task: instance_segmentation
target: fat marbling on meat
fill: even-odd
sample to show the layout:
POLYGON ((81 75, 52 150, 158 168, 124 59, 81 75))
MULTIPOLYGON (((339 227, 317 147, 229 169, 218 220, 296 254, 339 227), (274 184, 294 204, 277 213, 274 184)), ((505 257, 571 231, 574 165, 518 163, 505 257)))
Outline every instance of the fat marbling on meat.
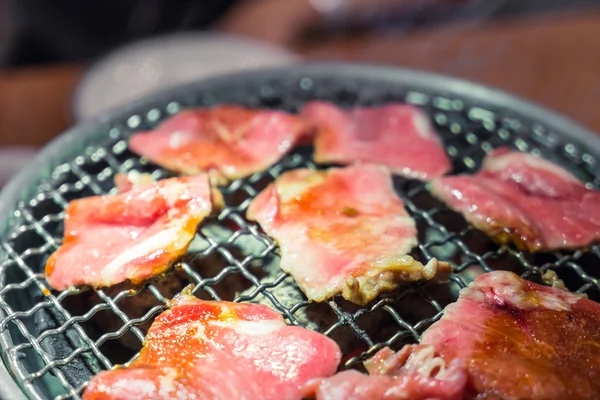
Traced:
POLYGON ((258 195, 248 208, 247 217, 258 222, 266 233, 278 242, 281 253, 280 267, 292 275, 307 297, 313 301, 324 301, 339 293, 345 298, 357 304, 366 304, 382 292, 392 290, 403 282, 422 280, 444 281, 449 276, 450 266, 446 263, 432 259, 424 265, 407 254, 418 244, 415 222, 405 209, 404 204, 394 191, 390 172, 386 167, 364 164, 343 168, 333 168, 326 171, 300 169, 284 173, 258 195))
POLYGON ((302 386, 311 379, 330 376, 336 371, 341 358, 341 352, 336 343, 322 334, 299 327, 288 326, 280 315, 264 305, 209 301, 200 300, 184 293, 173 300, 170 309, 158 316, 148 332, 144 346, 138 358, 128 367, 102 372, 92 379, 83 396, 83 400, 102 399, 195 399, 300 400, 302 386))
POLYGON ((412 179, 429 180, 446 174, 452 167, 441 141, 426 115, 417 107, 401 103, 394 103, 373 107, 359 107, 349 110, 345 110, 327 102, 313 101, 303 107, 301 115, 318 126, 315 142, 315 162, 323 164, 350 164, 357 161, 384 165, 388 167, 396 174, 412 179))
POLYGON ((172 178, 153 182, 147 178, 129 183, 121 177, 117 177, 117 184, 122 193, 114 195, 95 196, 72 201, 67 207, 64 225, 64 239, 62 244, 49 258, 46 264, 46 278, 50 286, 58 290, 64 290, 71 286, 82 286, 103 287, 117 284, 128 280, 135 284, 164 272, 171 264, 185 253, 196 232, 197 225, 215 209, 221 207, 222 199, 220 193, 212 188, 206 174, 192 177, 172 178))
MULTIPOLYGON (((412 362, 400 363, 402 368, 395 374, 372 373, 368 376, 355 372, 343 372, 330 378, 310 381, 305 388, 307 394, 316 395, 319 400, 366 399, 406 400, 441 399, 489 399, 570 400, 597 399, 600 392, 600 304, 564 290, 535 284, 507 271, 494 271, 480 276, 460 293, 458 301, 446 307, 442 318, 425 331, 418 346, 409 345, 397 354, 409 353, 416 357, 412 362), (423 392, 436 388, 444 388, 442 392, 423 392), (421 380, 418 374, 410 374, 411 370, 421 372, 421 380)), ((383 361, 378 353, 374 358, 376 363, 394 371, 395 364, 383 361)))
POLYGON ((132 151, 147 158, 157 164, 174 171, 189 175, 207 172, 214 181, 221 183, 230 180, 244 177, 266 169, 276 162, 293 148, 294 144, 301 138, 312 133, 312 126, 297 116, 282 111, 253 109, 232 105, 222 105, 211 108, 199 108, 185 110, 167 119, 152 131, 135 133, 129 140, 129 146, 132 151))
POLYGON ((433 346, 417 345, 410 345, 404 347, 401 351, 394 353, 390 348, 384 348, 363 364, 370 375, 363 374, 355 370, 346 370, 328 378, 312 379, 303 388, 304 397, 322 400, 461 400, 467 379, 466 366, 459 360, 452 361, 447 367, 442 359, 434 354, 433 346))
POLYGON ((441 320, 432 325, 423 336, 420 343, 433 346, 446 361, 461 360, 468 366, 468 378, 465 398, 516 399, 596 399, 600 390, 600 304, 564 290, 536 284, 507 271, 496 271, 479 276, 474 282, 461 292, 458 302, 448 306, 441 320))
POLYGON ((114 182, 117 189, 120 193, 128 191, 135 188, 141 188, 145 187, 150 186, 156 182, 152 175, 148 173, 140 173, 137 171, 131 171, 126 174, 121 173, 117 173, 114 178, 114 182))
POLYGON ((502 243, 513 241, 520 247, 533 251, 580 248, 592 244, 600 239, 600 192, 586 188, 578 179, 561 167, 548 161, 532 155, 501 148, 488 155, 484 160, 482 169, 474 175, 447 176, 436 180, 432 183, 432 193, 447 204, 452 209, 460 213, 476 227, 502 243))

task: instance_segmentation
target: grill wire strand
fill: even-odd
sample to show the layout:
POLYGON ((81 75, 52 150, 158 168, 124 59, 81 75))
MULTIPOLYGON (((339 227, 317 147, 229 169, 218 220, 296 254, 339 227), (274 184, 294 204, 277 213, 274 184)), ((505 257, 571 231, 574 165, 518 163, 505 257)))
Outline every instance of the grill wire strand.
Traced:
MULTIPOLYGON (((425 183, 395 179, 396 189, 419 228, 419 243, 412 254, 423 261, 435 257, 450 261, 455 270, 448 284, 440 285, 409 285, 364 307, 356 307, 337 297, 323 304, 309 303, 288 275, 277 268, 278 248, 272 239, 263 234, 258 226, 245 219, 245 211, 253 197, 283 172, 296 168, 318 168, 311 160, 310 150, 298 149, 267 170, 221 188, 227 204, 218 216, 201 225, 196 240, 197 244, 175 268, 174 272, 182 282, 194 284, 193 292, 201 298, 267 304, 282 314, 289 323, 318 330, 340 342, 345 354, 342 368, 360 367, 360 363, 385 346, 399 349, 403 344, 418 342, 421 333, 442 316, 444 309, 477 274, 498 269, 512 270, 529 279, 548 282, 554 271, 569 289, 598 300, 600 296, 600 282, 594 268, 599 264, 600 246, 596 245, 586 251, 556 252, 533 255, 521 252, 512 246, 498 246, 430 196, 425 183), (207 262, 215 265, 209 272, 205 267, 207 262), (233 281, 237 286, 234 292, 228 289, 233 281)), ((153 126, 184 106, 177 102, 171 102, 164 107, 131 116, 125 124, 113 126, 99 145, 92 145, 80 156, 54 168, 50 178, 41 183, 34 197, 17 205, 10 233, 0 239, 0 249, 8 256, 0 264, 0 309, 5 317, 0 322, 0 333, 11 340, 2 342, 2 355, 14 378, 30 399, 79 399, 89 380, 96 372, 135 360, 136 350, 123 347, 119 340, 129 334, 141 346, 147 326, 168 304, 173 295, 157 280, 138 288, 93 290, 76 289, 60 292, 50 290, 45 281, 43 271, 45 260, 61 244, 64 209, 72 199, 115 192, 112 182, 115 173, 132 171, 151 172, 156 179, 171 176, 168 172, 130 153, 125 142, 131 132, 144 126, 153 126), (151 304, 133 316, 123 305, 142 296, 152 299, 151 304), (92 321, 98 315, 109 315, 121 326, 117 329, 103 329, 92 321), (73 302, 87 304, 82 310, 72 309, 73 302), (84 303, 85 296, 94 296, 94 302, 84 303), (116 347, 121 354, 117 358, 111 349, 116 347)), ((480 106, 468 105, 463 100, 409 91, 395 93, 396 98, 422 107, 428 114, 445 143, 454 164, 454 172, 475 172, 484 154, 501 145, 548 157, 567 167, 597 190, 600 182, 596 157, 574 143, 566 143, 539 123, 500 116, 480 106)), ((284 101, 273 105, 274 95, 267 90, 260 101, 249 106, 276 107, 295 111, 284 101)))

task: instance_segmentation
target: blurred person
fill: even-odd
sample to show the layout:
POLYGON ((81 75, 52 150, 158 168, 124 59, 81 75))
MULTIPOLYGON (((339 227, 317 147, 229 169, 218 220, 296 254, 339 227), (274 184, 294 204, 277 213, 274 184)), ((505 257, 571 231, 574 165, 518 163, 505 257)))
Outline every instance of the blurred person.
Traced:
MULTIPOLYGON (((177 31, 215 29, 252 37, 280 45, 288 44, 307 28, 324 23, 326 19, 344 14, 378 9, 407 2, 395 0, 87 0, 0 0, 12 6, 4 18, 10 13, 17 26, 17 33, 12 39, 8 62, 15 65, 37 63, 82 60, 94 57, 124 43, 150 36, 177 31)), ((416 0, 424 3, 432 0, 416 0)))
POLYGON ((597 3, 597 0, 85 0, 0 0, 0 65, 17 66, 31 64, 89 60, 128 42, 143 38, 177 31, 213 29, 248 36, 278 45, 289 45, 313 27, 337 29, 347 25, 357 24, 370 27, 383 26, 397 26, 412 27, 460 18, 481 21, 497 13, 518 11, 529 8, 544 9, 560 6, 571 6, 583 3, 597 3))

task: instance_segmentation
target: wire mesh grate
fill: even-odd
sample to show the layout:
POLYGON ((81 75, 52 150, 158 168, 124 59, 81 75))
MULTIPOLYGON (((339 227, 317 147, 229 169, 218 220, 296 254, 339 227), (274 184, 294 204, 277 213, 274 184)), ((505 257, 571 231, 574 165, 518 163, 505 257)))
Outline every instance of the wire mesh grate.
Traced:
POLYGON ((395 188, 419 227, 419 245, 412 251, 415 257, 425 260, 435 257, 449 261, 455 269, 449 283, 441 285, 411 285, 380 297, 366 307, 360 307, 338 298, 324 303, 309 303, 290 277, 278 268, 278 250, 273 240, 262 233, 257 225, 245 219, 245 211, 252 198, 284 171, 302 167, 317 168, 311 160, 311 148, 299 148, 268 170, 221 188, 227 205, 220 214, 201 225, 187 255, 166 277, 136 288, 121 285, 101 290, 72 290, 58 293, 49 290, 43 275, 45 259, 61 244, 64 209, 70 200, 87 196, 114 192, 114 173, 134 170, 151 173, 156 178, 169 177, 170 173, 130 153, 125 142, 132 131, 151 127, 183 107, 233 102, 255 107, 278 108, 294 112, 302 102, 312 99, 331 100, 341 105, 374 104, 397 100, 413 103, 426 110, 445 143, 456 173, 476 171, 485 153, 501 145, 542 155, 568 168, 590 186, 597 189, 600 184, 596 156, 576 144, 563 142, 559 133, 550 132, 540 123, 502 114, 462 99, 436 96, 402 87, 338 86, 334 83, 317 84, 307 77, 293 84, 272 82, 257 88, 202 93, 194 97, 168 102, 108 127, 101 141, 91 145, 75 158, 55 167, 48 178, 42 181, 31 198, 18 204, 15 210, 10 231, 0 242, 1 250, 8 256, 0 265, 0 308, 6 317, 0 323, 0 332, 9 337, 1 351, 15 379, 30 398, 78 399, 90 378, 97 372, 132 360, 140 348, 150 323, 188 283, 194 283, 194 294, 201 298, 267 304, 282 314, 289 322, 325 333, 339 343, 344 353, 343 368, 355 367, 382 347, 400 348, 403 344, 418 341, 420 334, 442 315, 445 306, 456 299, 458 292, 480 273, 500 269, 512 270, 529 279, 547 282, 561 278, 568 288, 598 300, 600 296, 599 274, 594 270, 600 258, 600 246, 594 246, 588 251, 542 253, 534 255, 521 252, 511 246, 498 246, 428 194, 426 184, 395 178, 395 188))

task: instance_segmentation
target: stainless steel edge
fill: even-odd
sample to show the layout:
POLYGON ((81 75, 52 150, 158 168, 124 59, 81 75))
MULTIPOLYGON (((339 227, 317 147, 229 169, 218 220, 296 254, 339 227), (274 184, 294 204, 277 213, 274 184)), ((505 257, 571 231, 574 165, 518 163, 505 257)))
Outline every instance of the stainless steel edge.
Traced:
MULTIPOLYGON (((250 81, 270 81, 278 78, 327 77, 339 80, 365 79, 384 80, 416 86, 450 96, 462 96, 474 102, 479 101, 499 109, 509 107, 514 115, 542 121, 546 127, 560 132, 600 154, 600 135, 594 133, 589 129, 553 111, 529 101, 521 99, 503 91, 461 79, 450 77, 428 72, 369 64, 354 64, 331 62, 301 63, 291 66, 234 73, 211 78, 158 93, 133 102, 126 106, 111 110, 88 122, 71 128, 44 147, 38 154, 32 163, 11 180, 0 193, 0 236, 5 233, 15 205, 27 190, 38 184, 49 167, 67 159, 71 153, 75 153, 83 148, 85 142, 106 132, 102 130, 111 121, 124 119, 130 114, 158 103, 165 98, 182 96, 186 93, 198 92, 218 87, 223 84, 230 86, 237 82, 244 83, 250 81)), ((4 363, 0 363, 0 399, 27 399, 24 395, 7 370, 4 363)), ((11 344, 10 333, 6 330, 0 337, 0 343, 4 346, 11 344)), ((0 248, 0 261, 6 258, 6 254, 0 248)), ((0 309, 0 321, 5 317, 0 309)))
MULTIPOLYGON (((82 143, 83 135, 88 134, 101 127, 99 121, 95 121, 82 128, 77 127, 69 130, 55 139, 41 150, 31 164, 10 181, 0 192, 0 235, 5 234, 7 224, 10 219, 12 210, 26 188, 39 180, 41 171, 48 168, 48 164, 56 161, 64 152, 66 148, 75 146, 75 143, 82 143)), ((27 398, 13 379, 3 359, 0 363, 0 399, 19 400, 26 400, 27 398)), ((12 339, 10 334, 7 330, 0 335, 0 344, 5 348, 12 346, 12 339)), ((6 259, 7 255, 4 250, 0 248, 0 262, 6 259)), ((0 321, 5 318, 4 312, 0 309, 0 321)))
MULTIPOLYGON (((0 399, 5 400, 27 400, 27 397, 23 393, 21 389, 13 379, 6 366, 3 359, 0 363, 0 399)), ((12 345, 12 341, 7 331, 4 335, 0 335, 0 344, 5 347, 12 345)), ((0 320, 3 320, 5 317, 4 313, 0 309, 0 320)))

